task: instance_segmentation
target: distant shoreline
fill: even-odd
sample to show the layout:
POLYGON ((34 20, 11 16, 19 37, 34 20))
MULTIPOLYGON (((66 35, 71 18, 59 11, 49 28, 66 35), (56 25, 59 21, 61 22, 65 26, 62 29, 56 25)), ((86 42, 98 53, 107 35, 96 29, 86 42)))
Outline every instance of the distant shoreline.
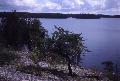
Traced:
POLYGON ((83 19, 94 19, 107 18, 120 18, 120 15, 110 15, 96 14, 69 14, 55 13, 36 13, 22 12, 0 12, 0 17, 2 17, 0 18, 5 17, 11 14, 15 13, 18 15, 16 16, 27 18, 45 18, 52 19, 50 18, 55 19, 63 19, 70 18, 83 19))

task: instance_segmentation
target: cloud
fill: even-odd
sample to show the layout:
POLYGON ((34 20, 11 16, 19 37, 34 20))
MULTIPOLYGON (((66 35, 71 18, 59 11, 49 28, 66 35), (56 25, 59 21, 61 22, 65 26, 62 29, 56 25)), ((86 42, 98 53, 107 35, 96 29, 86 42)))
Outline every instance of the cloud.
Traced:
POLYGON ((1 11, 2 9, 6 11, 7 10, 11 10, 15 9, 19 11, 23 11, 22 10, 24 11, 34 8, 33 9, 38 6, 38 3, 37 5, 36 0, 0 0, 0 2, 3 2, 1 3, 0 3, 0 7, 1 11), (35 7, 33 7, 33 6, 34 6, 35 7))
POLYGON ((58 10, 61 9, 61 5, 60 5, 56 3, 50 2, 49 1, 45 3, 47 4, 44 5, 44 8, 51 9, 49 10, 56 9, 58 10))
POLYGON ((120 0, 106 0, 105 5, 106 3, 105 7, 106 9, 110 9, 114 8, 118 9, 120 6, 120 0))
POLYGON ((37 12, 56 12, 71 13, 97 13, 112 14, 120 14, 120 0, 0 0, 1 4, 0 2, 0 11, 9 11, 13 9, 16 9, 18 11, 22 11, 37 12))
POLYGON ((79 0, 63 0, 62 2, 62 6, 68 8, 74 8, 81 7, 79 6, 84 4, 84 2, 80 0, 79 0))

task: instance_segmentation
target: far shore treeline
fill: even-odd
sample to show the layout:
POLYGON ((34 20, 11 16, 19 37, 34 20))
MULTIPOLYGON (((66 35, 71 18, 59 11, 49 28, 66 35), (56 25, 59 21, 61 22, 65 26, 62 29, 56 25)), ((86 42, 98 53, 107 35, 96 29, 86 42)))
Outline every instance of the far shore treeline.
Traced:
MULTIPOLYGON (((76 14, 70 14, 56 13, 36 13, 22 12, 16 12, 16 14, 20 17, 34 18, 49 18, 62 19, 69 18, 70 17, 80 19, 93 19, 106 18, 120 18, 120 15, 110 15, 96 14, 82 14, 84 13, 76 14)), ((13 13, 11 12, 0 12, 0 17, 5 17, 13 13)))

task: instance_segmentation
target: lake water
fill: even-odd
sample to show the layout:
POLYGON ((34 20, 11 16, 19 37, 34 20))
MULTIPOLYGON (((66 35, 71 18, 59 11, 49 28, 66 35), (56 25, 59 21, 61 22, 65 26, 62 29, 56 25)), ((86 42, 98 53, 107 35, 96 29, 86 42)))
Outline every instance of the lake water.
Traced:
POLYGON ((62 27, 70 31, 77 33, 81 33, 85 40, 85 44, 91 52, 86 53, 86 54, 83 58, 83 63, 82 65, 88 68, 93 67, 97 67, 95 68, 101 69, 102 67, 101 62, 110 60, 114 62, 116 65, 117 63, 120 70, 120 19, 111 18, 107 19, 104 18, 100 19, 77 19, 69 18, 67 19, 40 19, 41 23, 42 21, 42 26, 44 26, 49 32, 49 34, 53 32, 54 30, 54 25, 62 27))

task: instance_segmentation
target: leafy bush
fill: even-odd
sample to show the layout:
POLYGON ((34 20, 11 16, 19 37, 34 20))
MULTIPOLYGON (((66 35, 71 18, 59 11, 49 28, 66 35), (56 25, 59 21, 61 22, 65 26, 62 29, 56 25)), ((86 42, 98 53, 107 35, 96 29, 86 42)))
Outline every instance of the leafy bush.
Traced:
POLYGON ((46 31, 41 25, 41 21, 40 23, 39 19, 35 18, 29 18, 19 17, 17 13, 16 12, 12 12, 12 13, 8 15, 8 16, 1 19, 1 23, 0 25, 2 29, 0 33, 0 36, 1 34, 3 38, 1 39, 4 39, 4 45, 5 43, 6 47, 10 47, 17 50, 22 48, 24 45, 28 45, 28 46, 31 50, 35 47, 38 46, 36 47, 40 47, 40 44, 38 43, 42 42, 40 40, 45 37, 46 31))
POLYGON ((82 34, 76 34, 72 32, 65 30, 61 27, 57 27, 55 26, 56 31, 52 34, 51 40, 53 40, 52 47, 51 47, 53 51, 53 53, 57 54, 62 57, 68 62, 68 66, 69 74, 72 75, 72 71, 71 64, 78 65, 79 65, 81 59, 81 55, 85 55, 84 54, 87 50, 88 52, 87 47, 84 46, 84 41, 82 36, 80 35, 82 34))
POLYGON ((17 58, 18 60, 18 56, 16 54, 9 52, 10 51, 6 48, 2 47, 0 47, 0 64, 1 66, 7 64, 7 65, 11 63, 11 62, 16 60, 17 58))
MULTIPOLYGON (((83 41, 84 41, 82 36, 81 38, 81 34, 77 34, 67 31, 60 27, 57 27, 55 26, 56 31, 53 33, 51 37, 45 38, 41 38, 43 39, 47 39, 45 40, 44 41, 39 43, 40 45, 39 44, 39 49, 35 49, 35 52, 34 50, 32 56, 31 54, 31 59, 35 61, 36 63, 44 59, 47 61, 52 62, 53 62, 54 66, 55 64, 55 62, 60 63, 60 62, 63 63, 63 62, 68 64, 68 66, 69 74, 72 75, 72 70, 71 66, 72 64, 77 65, 79 65, 81 59, 81 55, 84 55, 85 52, 88 51, 86 47, 84 45, 83 41)), ((41 41, 40 39, 36 41, 41 41)))

